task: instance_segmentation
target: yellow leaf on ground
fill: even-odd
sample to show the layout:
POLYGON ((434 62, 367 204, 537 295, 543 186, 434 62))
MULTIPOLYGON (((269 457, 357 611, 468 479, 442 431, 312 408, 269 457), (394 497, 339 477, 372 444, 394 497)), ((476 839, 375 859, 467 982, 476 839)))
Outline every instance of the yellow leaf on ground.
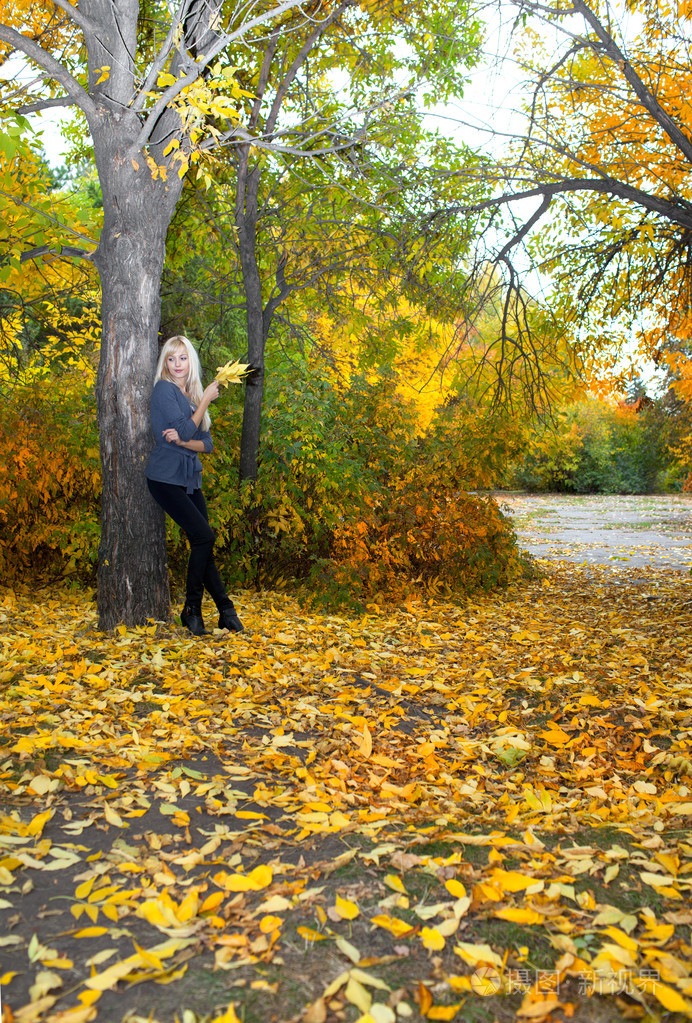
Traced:
POLYGON ((241 1021, 236 1014, 234 1006, 235 1003, 231 1003, 225 1012, 221 1016, 215 1017, 212 1023, 241 1023, 241 1021))
POLYGON ((303 1017, 302 1023, 325 1023, 327 1016, 327 1010, 324 998, 320 997, 309 1006, 303 1017))
POLYGON ((104 991, 115 987, 119 981, 135 970, 139 962, 139 956, 133 956, 126 960, 118 962, 100 973, 85 980, 84 985, 93 990, 104 991))
POLYGON ((561 1003, 557 997, 552 995, 544 999, 535 1000, 531 992, 525 996, 522 1004, 516 1012, 517 1017, 521 1019, 530 1019, 538 1021, 547 1018, 555 1010, 560 1007, 561 1003))
POLYGON ((273 876, 271 867, 264 865, 259 865, 247 874, 230 874, 223 872, 214 876, 214 882, 230 891, 242 892, 247 891, 258 891, 270 884, 273 876))
POLYGON ((368 1012, 372 1003, 372 997, 365 987, 358 982, 353 976, 350 976, 344 991, 345 998, 357 1007, 363 1013, 368 1012))
POLYGON ((302 925, 297 928, 297 933, 307 941, 317 941, 326 940, 328 936, 314 929, 307 926, 302 925))
POLYGON ((676 990, 658 980, 648 978, 634 977, 633 982, 639 989, 655 996, 662 1005, 670 1012, 692 1014, 692 1002, 687 1000, 676 990))
POLYGON ((545 923, 546 917, 530 908, 509 907, 495 911, 494 916, 497 918, 520 924, 529 925, 541 925, 545 923))
POLYGON ((427 1018, 431 1020, 450 1021, 455 1019, 463 1003, 458 1003, 446 1006, 437 1006, 433 1005, 428 1011, 427 1018))
POLYGON ((384 883, 393 890, 405 895, 407 891, 401 879, 398 875, 391 874, 387 874, 384 879, 384 883))
POLYGON ((454 948, 454 952, 470 965, 475 966, 480 963, 489 964, 501 967, 503 962, 501 956, 494 952, 490 946, 486 944, 476 944, 463 942, 459 942, 454 948))
POLYGON ((358 906, 353 902, 343 898, 337 893, 335 903, 335 910, 340 918, 350 920, 355 919, 360 913, 358 906))
POLYGON ((512 893, 521 891, 531 887, 536 884, 537 880, 535 877, 527 876, 515 871, 507 871, 497 868, 491 872, 490 880, 503 891, 512 893))
POLYGON ((42 832, 47 822, 52 818, 54 812, 53 809, 40 813, 33 818, 27 827, 27 834, 34 836, 39 836, 42 832))
POLYGON ((367 759, 371 756, 373 747, 372 740, 372 736, 367 724, 364 722, 362 732, 359 736, 360 740, 358 744, 359 752, 367 759))
POLYGON ((465 897, 467 893, 466 889, 462 882, 454 878, 445 881, 445 887, 450 894, 456 899, 465 897))
POLYGON ((443 949, 446 943, 444 938, 437 928, 433 927, 423 927, 421 933, 421 937, 424 947, 431 951, 438 951, 443 949))
POLYGON ((370 919, 372 923, 389 931, 396 937, 400 937, 414 933, 415 928, 410 925, 401 919, 382 914, 380 914, 370 919))
POLYGON ((282 918, 271 914, 266 914, 260 921, 260 931, 263 933, 271 933, 276 930, 281 928, 284 922, 282 918))

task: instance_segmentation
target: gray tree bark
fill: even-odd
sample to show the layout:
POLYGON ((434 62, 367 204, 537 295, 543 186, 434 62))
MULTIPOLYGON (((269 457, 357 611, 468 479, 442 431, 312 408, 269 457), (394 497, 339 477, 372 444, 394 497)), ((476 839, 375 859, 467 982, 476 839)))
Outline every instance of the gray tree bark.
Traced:
POLYGON ((153 440, 149 420, 149 402, 157 357, 160 308, 160 284, 167 231, 182 185, 176 174, 174 181, 153 180, 148 164, 126 158, 132 129, 113 115, 94 129, 95 153, 103 190, 104 222, 100 243, 94 257, 102 282, 102 338, 97 388, 98 419, 103 478, 100 549, 98 576, 98 605, 100 628, 109 629, 122 621, 129 625, 143 624, 148 618, 165 619, 170 611, 164 515, 148 493, 144 471, 153 440))

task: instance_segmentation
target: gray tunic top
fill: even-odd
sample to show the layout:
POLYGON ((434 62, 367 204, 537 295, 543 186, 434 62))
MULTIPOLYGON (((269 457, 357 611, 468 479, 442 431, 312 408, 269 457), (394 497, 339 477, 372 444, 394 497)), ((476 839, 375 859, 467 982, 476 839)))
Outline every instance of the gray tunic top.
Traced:
POLYGON ((197 427, 192 418, 195 408, 179 387, 170 381, 160 380, 155 384, 151 397, 150 414, 155 446, 150 456, 145 472, 147 479, 186 487, 187 494, 201 488, 202 465, 197 453, 165 440, 163 436, 163 430, 174 428, 182 441, 201 440, 204 444, 204 452, 209 453, 214 449, 210 433, 197 427))

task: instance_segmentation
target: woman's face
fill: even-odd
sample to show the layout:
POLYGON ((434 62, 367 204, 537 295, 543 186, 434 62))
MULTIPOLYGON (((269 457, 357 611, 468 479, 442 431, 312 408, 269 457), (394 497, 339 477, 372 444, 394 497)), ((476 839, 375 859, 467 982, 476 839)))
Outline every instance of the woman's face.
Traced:
POLYGON ((190 368, 188 354, 183 346, 173 352, 167 357, 166 364, 171 379, 182 388, 185 387, 188 377, 190 368))

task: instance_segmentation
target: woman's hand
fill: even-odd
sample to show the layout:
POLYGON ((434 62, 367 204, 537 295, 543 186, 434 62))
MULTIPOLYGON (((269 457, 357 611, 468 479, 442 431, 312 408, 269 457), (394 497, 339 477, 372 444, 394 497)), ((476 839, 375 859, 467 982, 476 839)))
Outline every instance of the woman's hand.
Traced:
POLYGON ((219 394, 219 384, 217 380, 213 380, 205 389, 203 393, 202 403, 206 401, 207 405, 218 398, 219 394))
POLYGON ((177 431, 172 428, 170 428, 163 431, 163 437, 165 441, 179 445, 183 444, 177 431))

